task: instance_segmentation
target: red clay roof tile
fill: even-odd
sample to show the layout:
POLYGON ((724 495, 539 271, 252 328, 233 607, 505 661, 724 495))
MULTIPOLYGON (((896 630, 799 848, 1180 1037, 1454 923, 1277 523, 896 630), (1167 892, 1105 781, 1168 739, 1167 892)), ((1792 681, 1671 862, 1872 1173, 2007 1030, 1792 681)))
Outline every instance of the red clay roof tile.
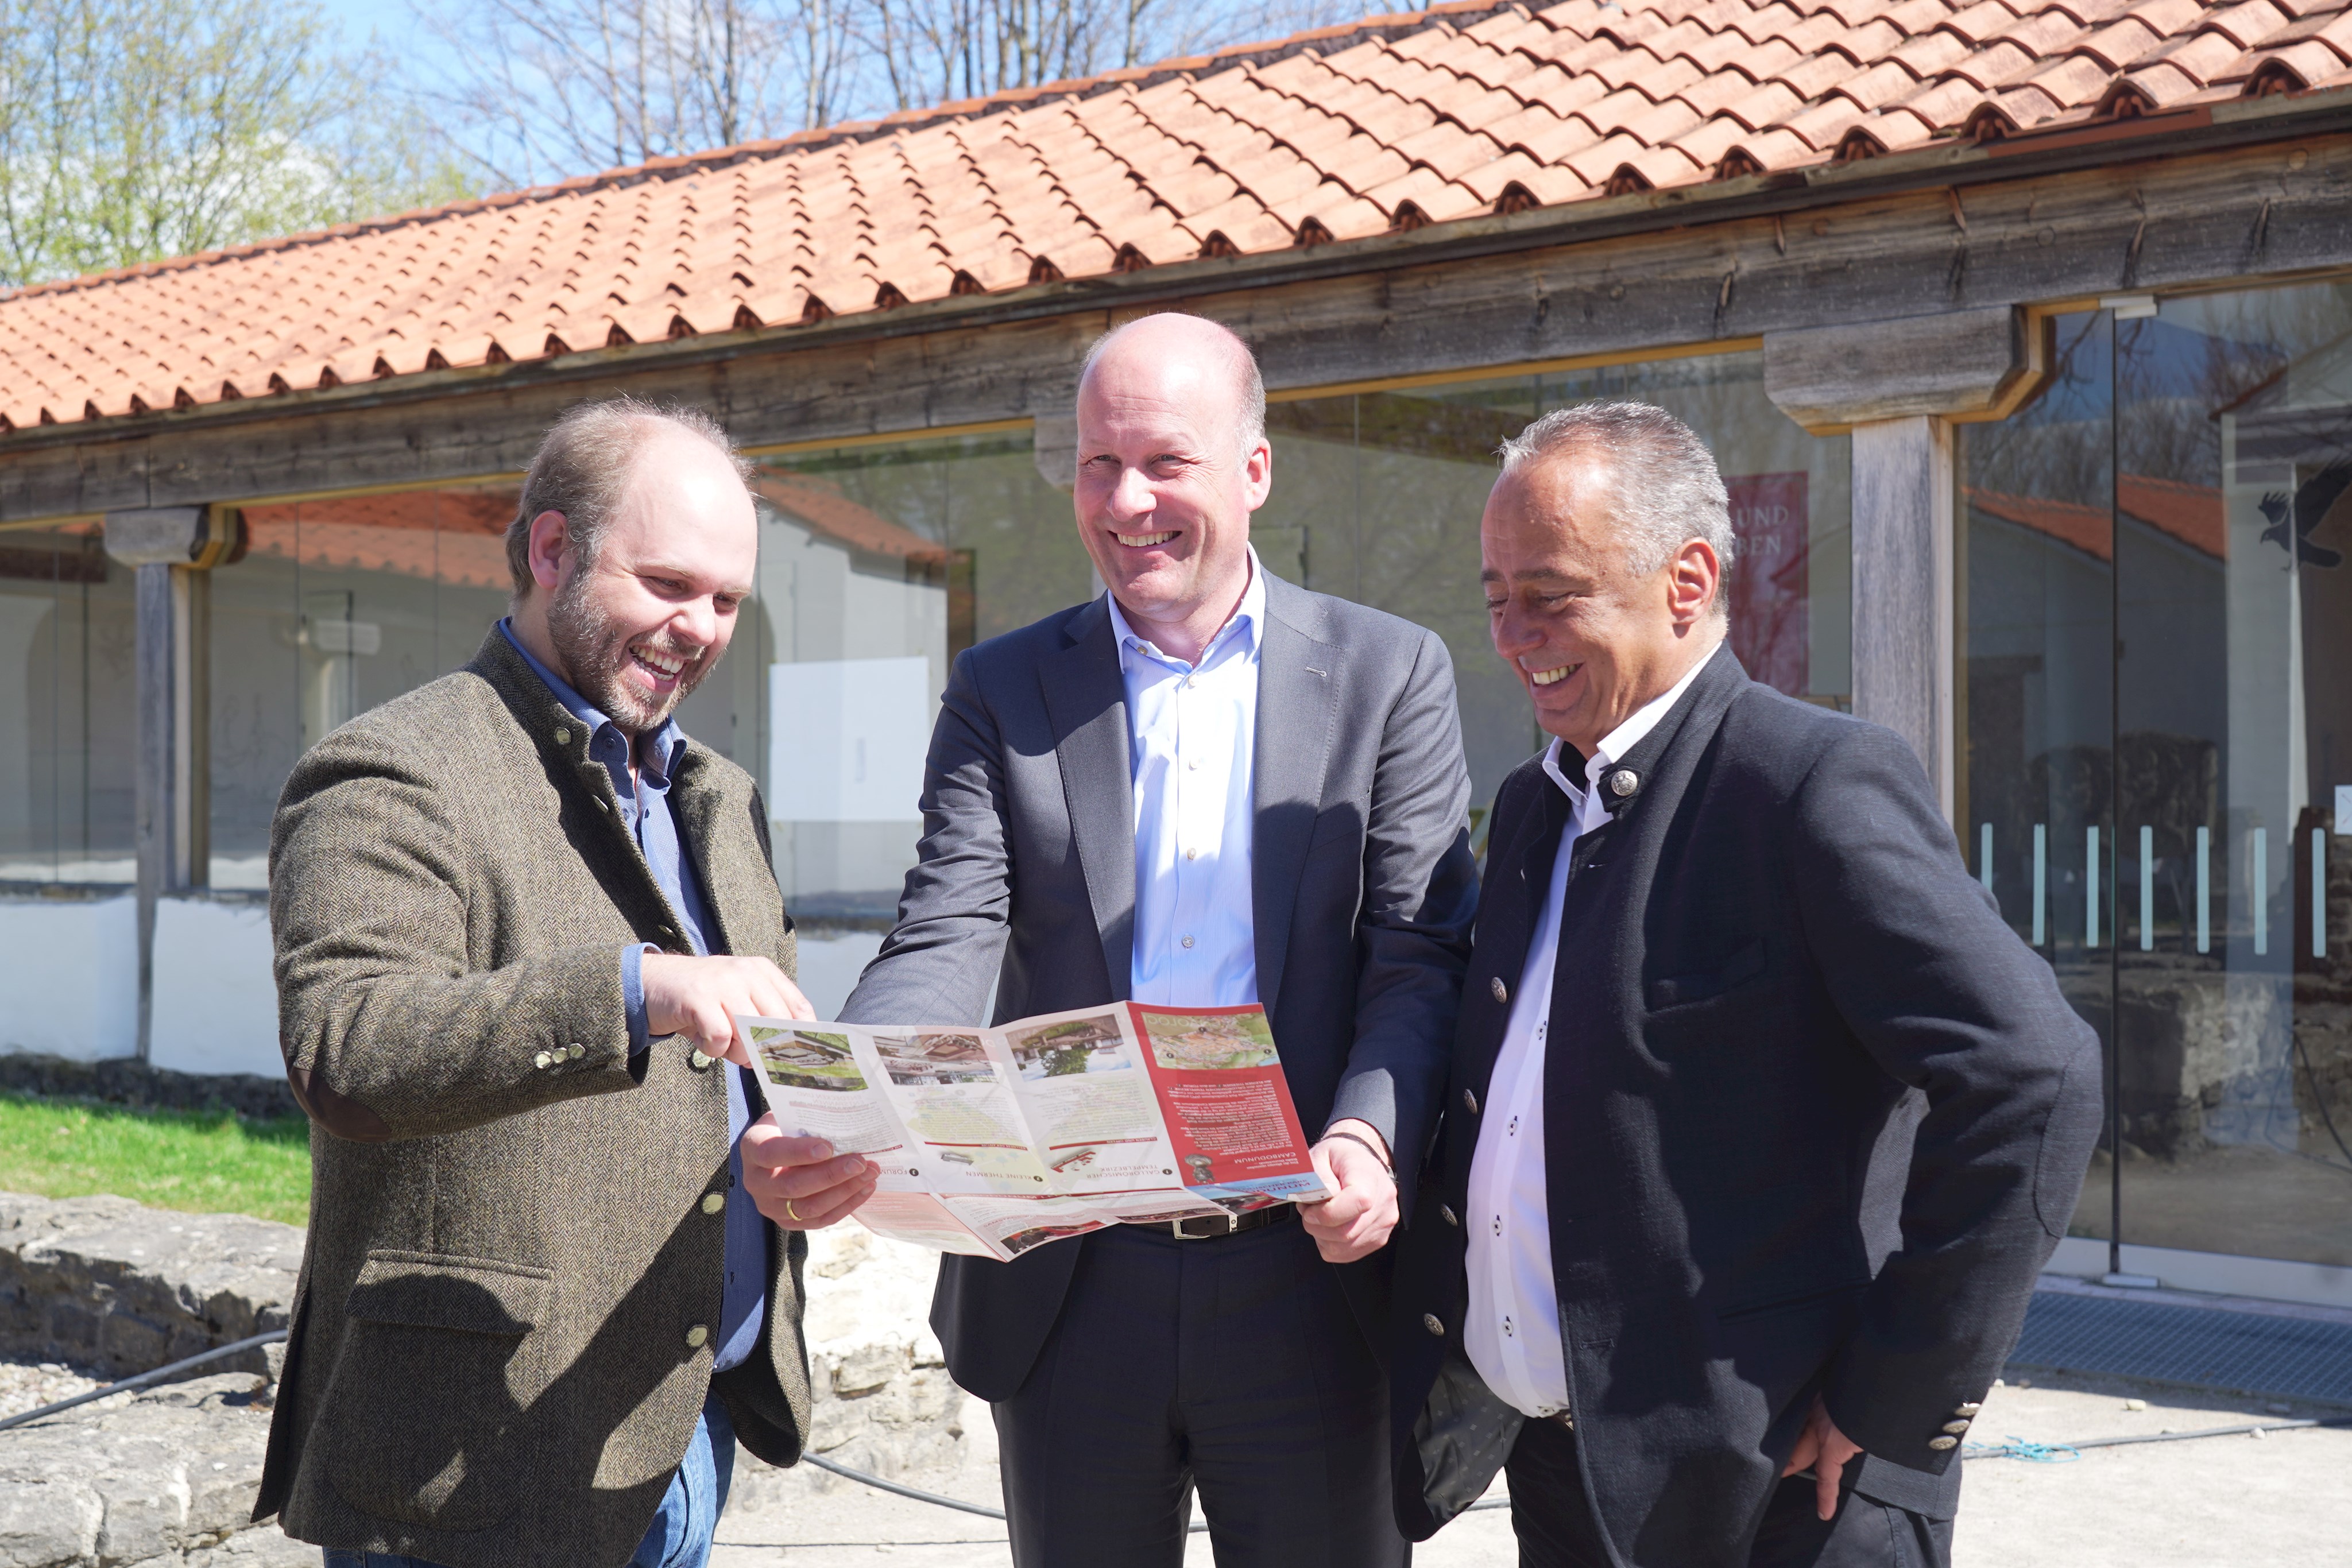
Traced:
POLYGON ((13 427, 167 412, 194 404, 762 327, 1216 254, 1265 254, 1323 234, 1341 240, 1457 217, 1902 150, 1988 121, 2009 134, 2142 108, 2223 99, 2277 78, 2288 88, 2352 79, 2352 11, 2339 0, 2245 0, 2207 10, 2193 0, 1573 0, 1542 9, 1456 2, 1072 83, 1053 84, 326 231, 0 296, 0 413, 13 427))

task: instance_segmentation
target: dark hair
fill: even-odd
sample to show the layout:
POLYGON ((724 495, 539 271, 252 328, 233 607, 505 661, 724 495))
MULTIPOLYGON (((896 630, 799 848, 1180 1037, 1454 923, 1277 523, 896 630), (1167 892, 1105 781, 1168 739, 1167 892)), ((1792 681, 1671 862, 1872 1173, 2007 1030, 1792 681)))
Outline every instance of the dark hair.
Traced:
POLYGON ((505 535, 506 553, 515 597, 524 597, 535 583, 529 562, 530 525, 535 517, 551 510, 562 514, 583 564, 594 559, 603 528, 629 476, 635 459, 646 442, 667 428, 698 436, 726 456, 740 478, 749 479, 752 465, 737 453, 725 429, 710 414, 687 406, 659 406, 625 395, 574 405, 551 427, 530 462, 515 516, 505 535))

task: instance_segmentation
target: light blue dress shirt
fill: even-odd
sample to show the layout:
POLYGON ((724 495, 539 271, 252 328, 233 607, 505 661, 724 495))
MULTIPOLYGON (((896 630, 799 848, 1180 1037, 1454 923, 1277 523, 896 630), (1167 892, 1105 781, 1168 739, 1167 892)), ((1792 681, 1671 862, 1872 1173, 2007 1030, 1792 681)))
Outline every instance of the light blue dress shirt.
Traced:
POLYGON ((1254 749, 1265 593, 1263 570, 1252 550, 1249 586, 1233 615, 1204 648, 1198 666, 1172 658, 1134 632, 1114 596, 1110 601, 1129 725, 1137 889, 1130 994, 1139 1002, 1186 1007, 1234 1006, 1258 1002, 1253 911, 1254 749))
MULTIPOLYGON (((681 933, 695 955, 706 955, 709 915, 691 857, 685 852, 667 798, 688 742, 673 718, 639 744, 637 772, 630 773, 628 740, 613 722, 523 647, 504 619, 499 629, 562 705, 578 719, 590 737, 588 756, 609 769, 623 817, 657 883, 680 918, 681 933)), ((763 1324, 769 1268, 765 1223, 742 1186, 741 1138, 750 1123, 752 1094, 735 1068, 728 1069, 730 1152, 724 1225, 724 1287, 713 1371, 724 1371, 746 1361, 757 1346, 763 1324)), ((642 956, 658 947, 634 942, 623 946, 619 958, 633 1054, 648 1049, 650 1035, 641 978, 642 956)))

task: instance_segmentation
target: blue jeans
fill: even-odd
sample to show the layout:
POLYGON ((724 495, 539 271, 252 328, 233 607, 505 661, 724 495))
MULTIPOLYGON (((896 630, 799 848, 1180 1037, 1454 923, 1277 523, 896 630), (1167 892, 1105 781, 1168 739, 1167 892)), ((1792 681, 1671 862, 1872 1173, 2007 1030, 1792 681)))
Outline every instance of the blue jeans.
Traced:
MULTIPOLYGON (((629 1563, 628 1568, 706 1568, 716 1526, 727 1501, 736 1449, 734 1434, 721 1401, 714 1393, 707 1401, 688 1449, 646 1532, 629 1563)), ((325 1548, 325 1568, 437 1568, 424 1560, 397 1555, 325 1548)))

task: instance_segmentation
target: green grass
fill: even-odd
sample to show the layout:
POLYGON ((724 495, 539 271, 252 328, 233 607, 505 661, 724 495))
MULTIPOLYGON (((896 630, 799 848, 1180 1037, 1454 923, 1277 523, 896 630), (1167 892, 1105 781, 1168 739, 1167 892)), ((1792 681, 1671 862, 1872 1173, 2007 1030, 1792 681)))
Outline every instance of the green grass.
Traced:
POLYGON ((157 1207, 196 1213, 236 1212, 299 1226, 307 1222, 310 1188, 308 1122, 297 1116, 248 1122, 224 1112, 163 1111, 0 1094, 0 1188, 60 1198, 110 1192, 157 1207))

